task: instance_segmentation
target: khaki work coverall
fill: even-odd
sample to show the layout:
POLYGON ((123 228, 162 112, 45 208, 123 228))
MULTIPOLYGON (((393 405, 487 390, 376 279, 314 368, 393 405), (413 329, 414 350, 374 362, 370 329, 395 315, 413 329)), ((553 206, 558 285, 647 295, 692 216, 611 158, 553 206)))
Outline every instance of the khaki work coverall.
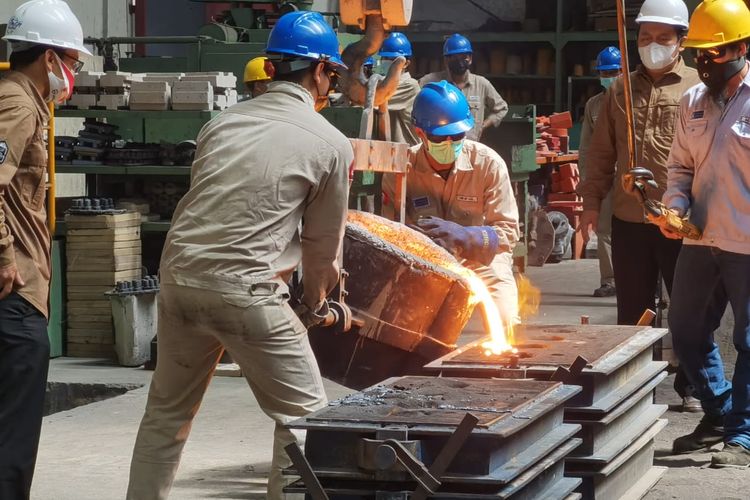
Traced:
POLYGON ((304 271, 305 302, 315 311, 337 282, 347 208, 348 171, 354 157, 349 141, 314 110, 313 96, 301 86, 286 82, 273 82, 266 94, 232 107, 204 126, 199 136, 190 189, 177 207, 161 260, 158 334, 159 354, 145 413, 134 449, 128 494, 130 500, 167 499, 190 427, 224 347, 240 366, 260 406, 276 423, 267 499, 283 499, 281 470, 291 464, 283 448, 296 438, 284 425, 327 404, 321 377, 303 325, 289 306, 286 283, 301 260, 304 271))
MULTIPOLYGON (((498 127, 508 111, 508 105, 489 81, 485 77, 468 72, 467 82, 461 90, 467 100, 475 122, 475 127, 466 134, 467 140, 480 141, 483 130, 484 120, 490 120, 490 126, 498 127)), ((419 81, 420 86, 424 87, 427 83, 445 80, 455 85, 448 70, 425 75, 419 81)))
MULTIPOLYGON (((425 148, 421 145, 412 147, 409 154, 410 167, 407 174, 406 213, 406 224, 414 224, 421 217, 434 216, 466 226, 493 226, 500 242, 498 253, 490 266, 500 280, 498 304, 506 321, 514 321, 518 315, 518 292, 512 268, 513 264, 512 255, 513 249, 519 238, 519 214, 507 167, 502 158, 492 149, 480 143, 466 140, 447 181, 430 166, 425 148)), ((384 176, 383 188, 389 200, 393 200, 394 186, 391 176, 384 176)))
MULTIPOLYGON (((599 261, 600 279, 600 285, 615 286, 614 271, 612 266, 611 245, 612 201, 611 191, 602 201, 597 228, 597 256, 599 261)), ((586 177, 585 167, 586 163, 586 156, 600 110, 605 93, 601 92, 591 97, 586 103, 579 148, 579 167, 582 177, 586 177)))

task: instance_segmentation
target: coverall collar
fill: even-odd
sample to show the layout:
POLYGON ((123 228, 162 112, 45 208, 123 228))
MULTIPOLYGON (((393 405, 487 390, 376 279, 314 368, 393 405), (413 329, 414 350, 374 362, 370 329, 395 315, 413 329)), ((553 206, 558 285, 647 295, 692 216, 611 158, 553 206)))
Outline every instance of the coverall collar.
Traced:
POLYGON ((310 105, 313 109, 315 106, 315 100, 310 92, 304 87, 296 83, 284 81, 276 81, 269 83, 267 93, 284 93, 295 97, 310 105))

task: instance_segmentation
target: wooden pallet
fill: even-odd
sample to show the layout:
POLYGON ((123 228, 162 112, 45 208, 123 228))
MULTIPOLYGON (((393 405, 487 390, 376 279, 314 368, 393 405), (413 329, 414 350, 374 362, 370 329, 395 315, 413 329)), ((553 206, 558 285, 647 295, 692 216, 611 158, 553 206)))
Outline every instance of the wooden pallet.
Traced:
POLYGON ((74 357, 81 357, 102 358, 112 360, 116 360, 116 356, 114 344, 93 344, 87 343, 67 342, 67 356, 74 357))
POLYGON ((132 255, 101 255, 91 254, 84 251, 74 251, 67 259, 67 272, 84 272, 94 270, 103 272, 106 271, 124 271, 134 269, 140 269, 142 265, 142 257, 140 253, 132 255))
POLYGON ((111 288, 119 281, 133 280, 141 278, 141 271, 140 266, 136 269, 132 269, 119 271, 100 271, 68 272, 66 274, 67 282, 69 286, 84 285, 82 286, 107 285, 111 288))
POLYGON ((140 226, 141 222, 141 215, 136 212, 127 212, 122 214, 106 215, 95 215, 91 216, 85 215, 66 215, 65 218, 67 229, 85 229, 108 228, 131 227, 140 226))

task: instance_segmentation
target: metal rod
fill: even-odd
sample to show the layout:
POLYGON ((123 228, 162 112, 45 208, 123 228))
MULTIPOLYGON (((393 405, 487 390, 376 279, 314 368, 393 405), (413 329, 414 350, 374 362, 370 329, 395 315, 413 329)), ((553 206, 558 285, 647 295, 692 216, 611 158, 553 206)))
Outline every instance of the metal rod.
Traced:
POLYGON ((88 37, 84 38, 84 43, 91 44, 104 44, 108 43, 115 44, 191 44, 209 40, 212 38, 205 36, 148 36, 140 37, 137 36, 133 37, 108 37, 104 38, 88 37))
POLYGON ((329 500, 329 498, 315 474, 310 464, 307 460, 299 446, 295 441, 284 448, 297 471, 303 479, 306 490, 313 500, 329 500))
MULTIPOLYGON (((650 309, 646 309, 646 310, 641 317, 635 326, 649 326, 652 322, 656 316, 656 313, 650 309)), ((661 286, 661 281, 659 281, 659 286, 661 286)))
POLYGON ((625 9, 625 0, 617 0, 617 14, 618 34, 620 50, 622 58, 624 95, 625 104, 626 124, 628 132, 627 141, 628 139, 629 165, 630 170, 636 166, 636 143, 634 117, 632 95, 632 86, 629 63, 625 9))

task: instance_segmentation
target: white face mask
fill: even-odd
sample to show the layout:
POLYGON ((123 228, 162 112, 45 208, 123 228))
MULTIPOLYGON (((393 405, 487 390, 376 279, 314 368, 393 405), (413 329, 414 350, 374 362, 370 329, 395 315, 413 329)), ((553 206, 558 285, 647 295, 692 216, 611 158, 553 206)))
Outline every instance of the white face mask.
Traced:
POLYGON ((666 45, 662 45, 656 42, 654 42, 644 47, 639 47, 639 55, 645 67, 652 70, 660 70, 669 66, 677 57, 678 52, 677 48, 678 44, 666 45))
POLYGON ((54 102, 57 104, 63 104, 70 96, 72 84, 69 80, 62 62, 59 57, 55 54, 56 59, 63 75, 63 78, 58 77, 52 70, 48 71, 48 76, 50 88, 49 94, 47 97, 47 102, 54 102))

